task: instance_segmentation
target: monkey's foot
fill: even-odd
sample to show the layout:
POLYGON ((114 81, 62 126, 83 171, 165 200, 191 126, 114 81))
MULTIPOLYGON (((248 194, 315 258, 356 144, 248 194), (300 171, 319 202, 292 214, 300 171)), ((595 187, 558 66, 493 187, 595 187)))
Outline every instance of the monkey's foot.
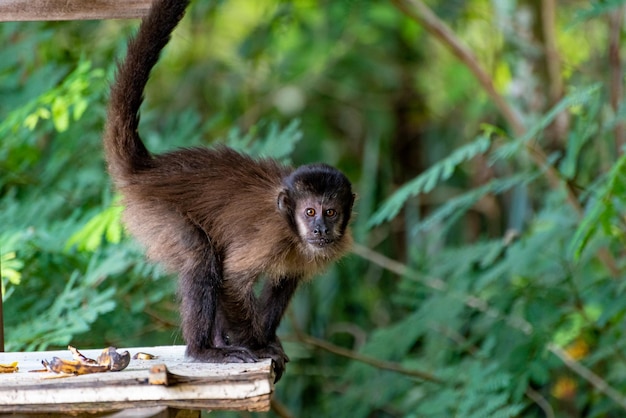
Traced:
POLYGON ((251 363, 256 362, 260 359, 251 351, 244 347, 228 346, 230 347, 207 348, 190 351, 188 347, 187 355, 199 361, 214 363, 251 363))
POLYGON ((273 360, 275 376, 275 384, 280 379, 286 367, 286 363, 289 361, 289 357, 285 353, 280 342, 270 343, 267 347, 260 349, 254 350, 255 356, 259 358, 270 358, 273 360))

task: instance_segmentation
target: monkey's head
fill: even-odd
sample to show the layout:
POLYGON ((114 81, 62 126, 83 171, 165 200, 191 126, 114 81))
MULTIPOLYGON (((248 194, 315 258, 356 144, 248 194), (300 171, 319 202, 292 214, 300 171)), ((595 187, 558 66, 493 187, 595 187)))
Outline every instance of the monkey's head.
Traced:
POLYGON ((332 255, 340 245, 350 219, 355 196, 352 191, 351 184, 345 175, 335 168, 325 164, 313 164, 300 167, 284 179, 284 188, 278 196, 278 209, 283 213, 292 229, 299 237, 309 251, 325 253, 332 255))

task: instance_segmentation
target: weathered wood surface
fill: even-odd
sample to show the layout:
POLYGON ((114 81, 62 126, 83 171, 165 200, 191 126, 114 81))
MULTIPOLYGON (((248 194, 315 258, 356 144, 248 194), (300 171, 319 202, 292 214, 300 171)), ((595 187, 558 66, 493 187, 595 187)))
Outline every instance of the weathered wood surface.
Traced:
POLYGON ((40 21, 63 20, 86 20, 139 18, 146 14, 153 0, 0 0, 0 21, 40 21))
MULTIPOLYGON (((191 362, 184 357, 185 346, 169 346, 122 349, 127 350, 133 355, 137 352, 147 352, 158 357, 153 360, 132 360, 124 371, 64 377, 48 372, 30 372, 42 369, 41 360, 56 357, 71 359, 70 351, 56 351, 21 353, 0 353, 0 363, 4 364, 18 361, 19 373, 0 374, 0 413, 92 412, 163 406, 181 409, 230 410, 242 410, 261 411, 269 409, 274 377, 270 360, 255 363, 239 364, 212 364, 191 362), (149 368, 159 364, 165 364, 170 372, 182 377, 181 382, 168 386, 148 384, 149 368)), ((88 358, 97 358, 102 350, 80 350, 88 358)))

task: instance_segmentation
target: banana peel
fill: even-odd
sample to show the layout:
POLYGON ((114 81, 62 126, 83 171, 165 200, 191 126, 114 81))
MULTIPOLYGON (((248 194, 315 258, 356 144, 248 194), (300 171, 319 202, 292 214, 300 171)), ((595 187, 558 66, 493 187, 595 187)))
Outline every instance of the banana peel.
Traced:
POLYGON ((74 347, 68 345, 68 350, 73 354, 73 360, 62 359, 58 357, 53 357, 51 361, 43 360, 42 363, 46 369, 52 372, 57 373, 78 375, 107 372, 110 371, 120 371, 126 368, 130 362, 130 353, 126 351, 120 353, 113 347, 105 348, 100 355, 97 360, 87 358, 74 347))
POLYGON ((0 373, 14 373, 18 371, 19 370, 18 366, 18 362, 12 362, 14 363, 6 364, 0 364, 0 373))

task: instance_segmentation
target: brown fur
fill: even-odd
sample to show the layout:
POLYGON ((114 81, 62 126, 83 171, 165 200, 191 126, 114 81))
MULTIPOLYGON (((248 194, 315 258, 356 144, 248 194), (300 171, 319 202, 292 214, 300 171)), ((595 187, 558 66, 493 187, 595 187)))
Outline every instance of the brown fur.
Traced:
POLYGON ((349 181, 338 170, 323 164, 303 166, 295 170, 269 159, 253 159, 226 147, 181 149, 160 155, 151 155, 138 135, 139 109, 150 71, 178 22, 182 17, 188 1, 156 0, 149 15, 143 22, 136 37, 130 41, 126 60, 120 64, 112 89, 104 142, 109 171, 117 188, 124 195, 124 219, 128 229, 146 248, 148 257, 165 265, 169 270, 178 273, 183 335, 188 345, 187 353, 196 359, 213 362, 236 361, 248 362, 267 357, 274 359, 277 378, 282 374, 287 358, 275 333, 287 305, 299 282, 319 272, 347 251, 352 242, 348 226, 354 197, 349 181), (261 278, 267 279, 259 295, 255 296, 254 285, 261 278))
POLYGON ((134 173, 125 184, 118 187, 124 196, 126 225, 130 232, 145 245, 149 258, 163 263, 172 271, 177 272, 191 256, 185 252, 171 251, 185 247, 186 230, 199 228, 207 233, 220 251, 225 253, 224 274, 235 274, 242 271, 268 274, 274 281, 289 274, 305 278, 312 276, 343 255, 352 244, 349 232, 339 245, 326 251, 313 251, 290 229, 286 219, 276 206, 277 195, 284 189, 283 178, 292 173, 293 169, 280 165, 272 160, 255 160, 226 147, 219 147, 214 149, 201 148, 185 149, 155 157, 155 168, 134 173), (163 242, 169 242, 164 248, 163 242), (220 243, 227 243, 223 248, 220 243))

